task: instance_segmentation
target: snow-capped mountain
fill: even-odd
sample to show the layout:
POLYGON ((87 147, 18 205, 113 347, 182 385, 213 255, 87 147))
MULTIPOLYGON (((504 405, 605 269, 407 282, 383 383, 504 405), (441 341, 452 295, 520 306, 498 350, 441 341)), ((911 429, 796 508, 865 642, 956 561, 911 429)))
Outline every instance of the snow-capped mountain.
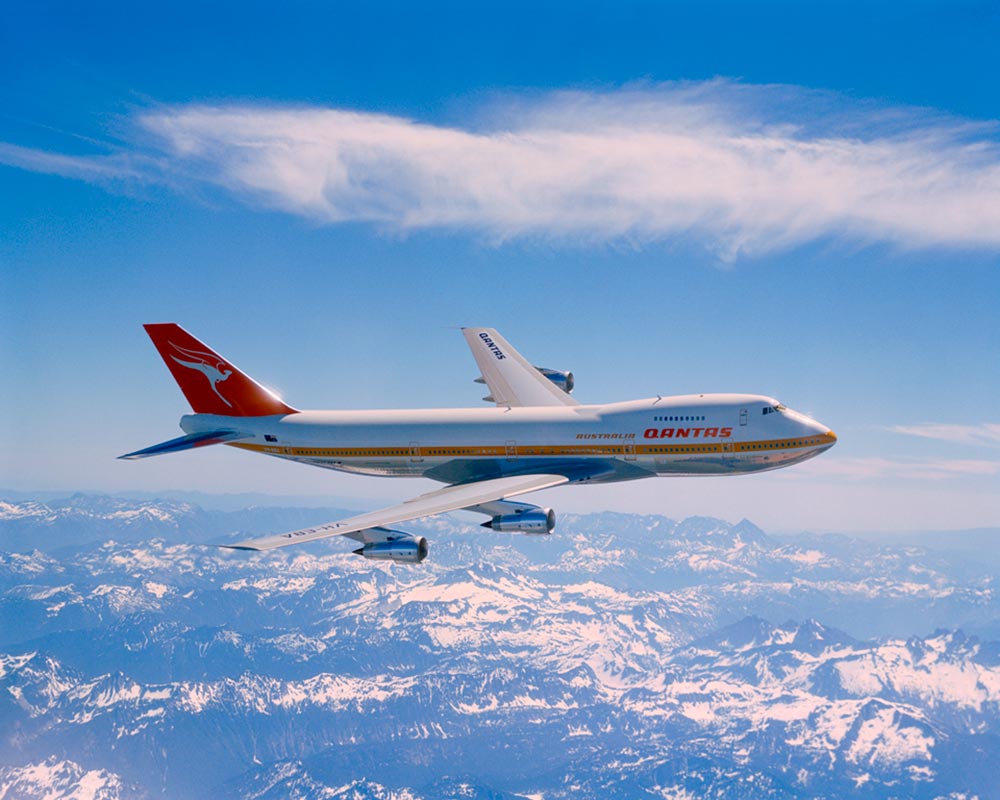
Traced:
POLYGON ((952 554, 900 544, 891 548, 835 536, 770 537, 750 523, 613 514, 566 517, 551 538, 496 534, 444 517, 410 527, 432 539, 431 557, 420 566, 379 564, 355 557, 338 541, 261 554, 226 551, 191 542, 218 540, 330 518, 331 509, 206 512, 192 505, 78 496, 61 503, 7 502, 0 514, 0 798, 57 797, 281 798, 598 797, 991 797, 1000 751, 1000 645, 987 637, 1000 618, 993 574, 952 554))
POLYGON ((114 539, 118 541, 144 541, 154 538, 180 543, 219 543, 239 532, 255 535, 288 526, 306 526, 329 520, 331 513, 338 515, 344 513, 335 509, 287 508, 265 506, 245 508, 237 512, 206 510, 190 503, 177 500, 138 501, 103 495, 76 494, 44 502, 5 500, 0 495, 0 526, 4 551, 32 551, 50 552, 65 547, 79 547, 114 539))
POLYGON ((124 784, 120 777, 103 770, 86 770, 72 761, 60 760, 53 756, 41 762, 15 767, 0 766, 0 797, 24 800, 116 800, 140 797, 144 794, 141 788, 124 784))

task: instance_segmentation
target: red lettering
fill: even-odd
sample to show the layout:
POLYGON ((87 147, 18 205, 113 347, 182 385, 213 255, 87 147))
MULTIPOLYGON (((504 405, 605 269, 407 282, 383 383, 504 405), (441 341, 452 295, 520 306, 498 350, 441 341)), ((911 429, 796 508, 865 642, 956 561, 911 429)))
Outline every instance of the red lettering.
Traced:
POLYGON ((706 437, 717 437, 719 434, 719 428, 706 428, 704 435, 706 437))
POLYGON ((694 437, 699 437, 702 431, 706 429, 702 428, 695 428, 693 429, 694 433, 694 437))
POLYGON ((659 431, 656 429, 646 429, 644 432, 644 438, 659 438, 659 431))
POLYGON ((668 429, 662 429, 659 435, 663 438, 672 438, 674 434, 674 429, 670 428, 668 429))
POLYGON ((679 438, 683 437, 685 438, 690 435, 690 428, 677 428, 676 431, 676 436, 679 438))
POLYGON ((732 435, 732 427, 724 427, 720 429, 720 437, 727 438, 732 435))

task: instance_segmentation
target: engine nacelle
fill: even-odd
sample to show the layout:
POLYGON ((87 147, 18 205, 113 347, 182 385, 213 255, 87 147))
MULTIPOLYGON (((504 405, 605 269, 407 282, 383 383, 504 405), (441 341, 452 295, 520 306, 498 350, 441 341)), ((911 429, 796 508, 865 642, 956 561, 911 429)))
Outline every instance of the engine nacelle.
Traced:
POLYGON ((388 560, 399 563, 419 563, 425 559, 429 549, 427 541, 424 537, 416 538, 399 538, 391 541, 369 543, 352 552, 366 558, 376 560, 388 560))
POLYGON ((518 514, 512 514, 501 516, 496 516, 481 525, 500 532, 519 532, 529 534, 546 535, 551 533, 555 526, 555 514, 551 508, 538 508, 538 509, 518 514))
POLYGON ((574 377, 572 372, 555 370, 541 367, 534 367, 540 372, 549 380, 562 390, 568 394, 572 393, 575 383, 574 377))

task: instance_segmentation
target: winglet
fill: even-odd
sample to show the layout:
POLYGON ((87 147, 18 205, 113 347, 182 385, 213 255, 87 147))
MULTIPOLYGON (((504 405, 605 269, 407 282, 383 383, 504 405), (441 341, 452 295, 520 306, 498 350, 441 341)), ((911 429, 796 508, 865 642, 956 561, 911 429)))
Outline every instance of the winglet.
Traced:
POLYGON ((168 368, 195 412, 228 416, 262 416, 297 413, 294 409, 175 323, 145 324, 145 329, 168 368))

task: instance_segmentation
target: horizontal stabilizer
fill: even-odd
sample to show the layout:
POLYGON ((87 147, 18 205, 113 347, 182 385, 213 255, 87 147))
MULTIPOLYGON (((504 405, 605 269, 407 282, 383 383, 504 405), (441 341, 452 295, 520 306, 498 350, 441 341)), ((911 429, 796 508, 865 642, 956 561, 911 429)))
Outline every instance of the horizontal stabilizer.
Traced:
POLYGON ((194 448, 217 444, 251 437, 250 435, 230 430, 220 430, 209 432, 189 434, 130 453, 117 457, 124 460, 131 460, 177 452, 194 448))

